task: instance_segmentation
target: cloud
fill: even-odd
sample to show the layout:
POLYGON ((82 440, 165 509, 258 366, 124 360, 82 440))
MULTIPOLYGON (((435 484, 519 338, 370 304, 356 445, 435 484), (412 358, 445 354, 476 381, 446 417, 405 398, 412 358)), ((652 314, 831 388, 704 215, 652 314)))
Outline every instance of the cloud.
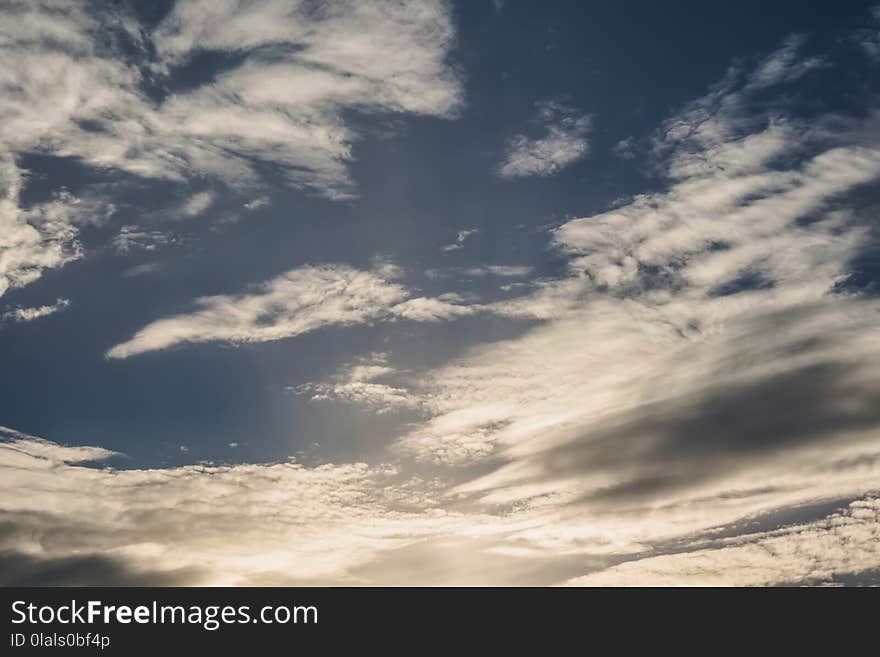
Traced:
POLYGON ((202 192, 194 195, 187 200, 182 207, 182 211, 185 216, 190 217, 200 215, 212 205, 215 199, 215 195, 210 192, 202 192))
POLYGON ((512 278, 527 277, 533 270, 532 266, 516 265, 479 265, 470 267, 460 267, 438 268, 425 270, 425 274, 429 279, 436 280, 459 276, 467 279, 491 277, 512 278))
POLYGON ((785 42, 783 46, 765 58, 753 73, 748 84, 749 91, 794 81, 811 71, 827 65, 823 57, 801 57, 800 52, 807 39, 802 35, 792 35, 785 42))
POLYGON ((447 252, 457 250, 463 248, 464 242, 471 236, 478 233, 479 229, 468 229, 460 230, 457 234, 455 242, 446 245, 440 250, 447 252))
POLYGON ((135 250, 154 251, 163 246, 175 243, 177 239, 174 235, 166 231, 141 227, 134 225, 123 225, 111 242, 117 254, 126 254, 135 250))
POLYGON ((508 277, 523 277, 529 275, 533 268, 529 266, 509 265, 485 265, 482 266, 467 268, 463 270, 466 275, 479 277, 488 276, 508 277))
POLYGON ((0 426, 0 447, 3 451, 3 465, 15 465, 31 458, 38 459, 48 467, 53 467, 64 464, 75 464, 106 460, 119 454, 103 448, 86 446, 65 446, 25 434, 4 426, 0 426))
POLYGON ((122 276, 129 277, 135 277, 155 273, 162 270, 162 265, 154 262, 152 263, 145 263, 131 267, 124 272, 122 276))
POLYGON ((264 197, 258 197, 244 204, 243 207, 248 210, 254 210, 262 208, 268 206, 270 202, 268 198, 264 197))
MULTIPOLYGON (((120 579, 212 584, 311 583, 766 584, 859 581, 877 573, 880 375, 880 301, 852 284, 852 264, 867 244, 873 214, 862 193, 880 179, 880 147, 874 98, 852 113, 797 118, 785 99, 804 66, 799 44, 789 43, 751 70, 740 67, 664 122, 653 137, 653 156, 661 176, 649 190, 610 210, 568 220, 550 233, 551 246, 568 264, 560 277, 529 279, 522 295, 480 305, 455 296, 421 297, 402 284, 400 271, 386 262, 364 270, 341 265, 299 267, 241 293, 198 297, 189 311, 155 321, 107 353, 116 359, 192 341, 250 342, 275 340, 330 326, 401 320, 432 321, 480 312, 523 321, 516 335, 475 345, 429 370, 397 369, 393 355, 376 355, 346 365, 326 382, 304 384, 293 391, 385 409, 417 408, 419 417, 402 428, 386 457, 393 463, 191 465, 179 468, 118 470, 100 466, 114 455, 92 447, 66 447, 10 432, 0 447, 0 493, 4 502, 0 551, 25 572, 58 564, 58 581, 81 581, 100 564, 115 564, 120 579)), ((202 32, 175 27, 163 48, 172 63, 202 32)), ((248 31, 234 25, 217 39, 228 48, 250 48, 248 31)), ((211 30, 210 6, 199 22, 211 30)), ((12 567, 0 574, 18 582, 12 567)))
POLYGON ((505 178, 552 175, 584 157, 588 153, 589 143, 587 138, 592 126, 592 118, 563 105, 551 102, 544 102, 539 105, 539 115, 537 121, 546 131, 546 136, 533 138, 523 134, 516 135, 509 141, 504 158, 498 168, 498 174, 505 178))
POLYGON ((23 175, 11 158, 3 158, 0 152, 0 297, 9 290, 24 286, 40 278, 44 270, 57 268, 82 256, 82 249, 77 240, 78 229, 75 224, 77 199, 67 195, 60 195, 52 201, 35 205, 26 210, 20 208, 19 200, 23 182, 23 175))
POLYGON ((76 465, 80 461, 106 454, 97 448, 79 448, 75 453, 51 443, 15 434, 0 444, 0 492, 4 501, 0 522, 0 575, 4 583, 88 583, 103 582, 199 584, 236 584, 333 582, 354 584, 372 581, 368 574, 353 575, 354 567, 365 567, 380 552, 405 546, 470 524, 461 514, 443 512, 431 499, 432 484, 404 478, 392 467, 359 463, 305 467, 294 462, 258 465, 192 466, 154 470, 122 470, 76 465), (96 573, 104 565, 112 566, 110 572, 96 573))
POLYGON ((58 298, 54 304, 28 308, 18 307, 4 313, 0 316, 0 320, 9 320, 17 322, 27 322, 53 314, 62 311, 70 305, 69 299, 63 298, 58 298))
MULTIPOLYGON (((143 178, 185 183, 206 177, 240 193, 252 193, 268 170, 294 186, 331 198, 349 198, 356 192, 348 171, 353 146, 361 135, 344 117, 352 112, 453 117, 462 103, 460 82, 447 60, 455 36, 448 6, 443 2, 337 3, 318 7, 309 2, 214 3, 195 0, 180 0, 157 26, 147 29, 121 6, 98 10, 92 3, 57 0, 5 3, 0 10, 0 53, 5 64, 0 81, 0 215, 0 294, 35 281, 45 269, 58 268, 83 254, 77 243, 77 214, 83 214, 82 201, 67 194, 24 211, 19 202, 25 177, 18 164, 21 155, 33 153, 74 159, 95 170, 121 172, 143 178), (212 77, 181 86, 176 75, 192 58, 204 53, 226 54, 229 65, 212 77)), ((202 213, 210 204, 212 196, 204 192, 193 196, 181 211, 188 217, 202 213)))
POLYGON ((396 267, 381 264, 371 270, 359 270, 343 265, 307 266, 291 270, 242 294, 206 296, 194 299, 194 311, 154 321, 139 331, 129 340, 114 347, 107 352, 108 358, 125 358, 138 354, 167 348, 177 344, 220 341, 240 344, 273 341, 292 337, 327 326, 360 324, 381 320, 406 319, 416 321, 438 321, 476 312, 478 308, 439 298, 410 297, 410 291, 394 280, 398 274, 396 267))
MULTIPOLYGON (((489 305, 491 312, 537 322, 519 337, 476 346, 448 364, 398 385, 429 400, 427 419, 407 431, 394 446, 399 455, 456 472, 479 467, 483 474, 462 480, 448 495, 480 500, 484 508, 530 508, 546 514, 544 525, 509 534, 498 548, 507 554, 581 554, 591 558, 685 564, 701 537, 715 528, 771 512, 834 498, 872 499, 880 449, 876 433, 880 382, 875 365, 880 353, 878 300, 847 287, 851 263, 867 242, 870 217, 850 195, 880 179, 880 144, 876 139, 877 116, 869 109, 857 117, 821 116, 803 122, 752 99, 794 79, 785 71, 802 69, 787 43, 782 67, 760 63, 756 71, 737 70, 663 124, 655 139, 655 153, 665 170, 666 190, 640 195, 610 211, 568 221, 553 231, 554 245, 568 260, 568 277, 535 281, 529 294, 489 305)), ((779 570, 773 581, 821 581, 841 563, 831 548, 826 562, 811 573, 803 562, 779 570)), ((720 551, 706 581, 741 583, 770 581, 756 572, 726 576, 720 551)), ((814 548, 819 559, 821 542, 838 545, 850 539, 816 528, 814 548)), ((576 583, 638 581, 618 577, 629 565, 576 583)), ((869 517, 866 528, 853 529, 869 544, 877 523, 869 517)))
POLYGON ((304 3, 271 2, 232 7, 205 1, 179 3, 156 30, 155 42, 161 65, 173 68, 201 51, 226 51, 245 55, 242 65, 220 74, 213 83, 166 100, 157 119, 160 125, 184 134, 203 155, 208 165, 241 167, 249 157, 279 164, 292 184, 314 188, 329 196, 348 196, 352 191, 345 164, 351 159, 350 146, 357 136, 340 117, 346 108, 377 112, 405 112, 437 116, 453 116, 461 102, 458 80, 446 60, 454 35, 447 7, 442 3, 384 3, 366 6, 356 3, 315 6, 304 3), (223 162, 227 151, 242 159, 235 163, 223 162))
POLYGON ((121 10, 92 14, 86 4, 72 3, 59 10, 51 1, 8 6, 5 24, 20 26, 4 34, 4 58, 9 62, 3 110, 7 119, 2 139, 13 152, 40 146, 55 154, 79 157, 93 166, 114 168, 149 177, 184 180, 192 175, 211 174, 232 185, 257 180, 253 161, 278 165, 292 184, 312 188, 332 197, 352 193, 346 167, 356 133, 340 118, 344 109, 451 116, 461 103, 459 84, 446 59, 455 33, 444 3, 382 3, 365 7, 352 2, 311 10, 308 3, 266 2, 240 5, 187 0, 176 3, 168 16, 150 32, 121 10), (147 85, 173 81, 175 70, 201 52, 234 52, 237 62, 212 79, 153 101, 145 92, 147 85))
POLYGON ((397 373, 395 369, 389 366, 387 354, 378 352, 345 367, 329 382, 304 384, 290 388, 296 394, 309 396, 310 401, 345 401, 373 409, 380 414, 401 408, 417 408, 423 403, 422 399, 410 394, 404 389, 381 382, 383 378, 390 377, 397 373))
POLYGON ((634 137, 630 136, 619 141, 612 147, 613 154, 622 159, 627 160, 633 159, 635 156, 635 151, 636 145, 634 137))
POLYGON ((788 526, 772 532, 763 532, 731 540, 717 547, 629 561, 600 572, 570 581, 573 586, 732 586, 809 585, 838 582, 844 573, 851 577, 880 569, 880 556, 875 548, 880 538, 880 501, 875 496, 853 501, 843 510, 811 523, 788 526))

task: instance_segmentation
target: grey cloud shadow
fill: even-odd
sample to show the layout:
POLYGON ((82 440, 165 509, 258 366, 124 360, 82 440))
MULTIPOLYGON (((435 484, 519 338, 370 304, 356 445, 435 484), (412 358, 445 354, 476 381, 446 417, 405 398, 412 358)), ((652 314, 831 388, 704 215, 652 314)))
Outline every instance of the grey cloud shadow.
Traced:
POLYGON ((41 546, 73 546, 78 533, 88 533, 77 529, 75 520, 61 519, 48 513, 14 512, 0 512, 0 586, 178 586, 197 585, 204 582, 208 573, 200 568, 184 568, 169 570, 159 570, 139 567, 123 558, 108 555, 96 546, 89 552, 64 556, 40 556, 23 551, 20 546, 23 542, 36 543, 41 546))
POLYGON ((622 417, 616 425, 581 434, 569 443, 536 455, 540 478, 551 479, 596 471, 620 471, 623 481, 583 497, 576 503, 587 503, 599 510, 642 503, 662 494, 696 485, 715 475, 745 467, 750 463, 797 446, 824 441, 841 441, 848 434, 880 426, 880 381, 861 382, 855 375, 864 370, 858 363, 826 362, 802 367, 747 383, 718 385, 707 390, 694 399, 679 398, 651 404, 640 409, 635 417, 622 417))
POLYGON ((23 586, 27 587, 50 586, 179 586, 198 584, 205 575, 194 569, 185 569, 170 571, 146 571, 135 569, 121 560, 100 554, 82 555, 54 558, 36 558, 21 552, 0 552, 0 586, 23 586))

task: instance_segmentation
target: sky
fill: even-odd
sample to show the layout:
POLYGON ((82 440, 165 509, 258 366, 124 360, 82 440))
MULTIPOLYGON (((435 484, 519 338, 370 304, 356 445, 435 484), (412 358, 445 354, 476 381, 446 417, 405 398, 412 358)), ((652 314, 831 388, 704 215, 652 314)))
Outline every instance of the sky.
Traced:
POLYGON ((880 6, 873 2, 619 2, 223 0, 131 2, 0 1, 0 418, 0 583, 34 585, 880 585, 880 6))

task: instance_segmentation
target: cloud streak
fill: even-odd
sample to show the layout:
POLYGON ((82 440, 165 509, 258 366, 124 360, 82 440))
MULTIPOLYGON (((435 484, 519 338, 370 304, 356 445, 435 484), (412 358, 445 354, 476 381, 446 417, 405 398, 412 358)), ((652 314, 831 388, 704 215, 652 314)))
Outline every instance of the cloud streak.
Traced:
POLYGON ((411 292, 395 280, 400 272, 392 265, 380 264, 371 270, 360 270, 342 265, 307 266, 288 271, 242 294, 206 296, 194 299, 194 311, 154 321, 139 331, 130 339, 108 350, 107 358, 117 359, 168 348, 181 343, 224 342, 237 344, 267 342, 288 338, 329 326, 346 326, 384 320, 438 321, 475 313, 479 308, 459 304, 452 300, 441 298, 411 297, 411 292))
POLYGON ((54 314, 63 310, 70 305, 69 299, 59 298, 54 304, 25 308, 21 307, 15 308, 0 315, 0 319, 18 322, 27 322, 54 314))

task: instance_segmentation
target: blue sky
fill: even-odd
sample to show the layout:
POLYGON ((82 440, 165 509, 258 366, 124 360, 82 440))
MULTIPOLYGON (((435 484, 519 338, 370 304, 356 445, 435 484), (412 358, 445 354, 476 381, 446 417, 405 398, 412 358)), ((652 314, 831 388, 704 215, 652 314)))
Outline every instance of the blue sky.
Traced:
POLYGON ((9 65, 0 82, 0 354, 0 465, 4 524, 0 577, 15 582, 560 584, 874 582, 880 563, 872 547, 880 530, 876 286, 877 181, 880 176, 880 9, 871 3, 736 3, 432 2, 258 2, 80 3, 60 1, 11 3, 0 10, 0 49, 9 65))

